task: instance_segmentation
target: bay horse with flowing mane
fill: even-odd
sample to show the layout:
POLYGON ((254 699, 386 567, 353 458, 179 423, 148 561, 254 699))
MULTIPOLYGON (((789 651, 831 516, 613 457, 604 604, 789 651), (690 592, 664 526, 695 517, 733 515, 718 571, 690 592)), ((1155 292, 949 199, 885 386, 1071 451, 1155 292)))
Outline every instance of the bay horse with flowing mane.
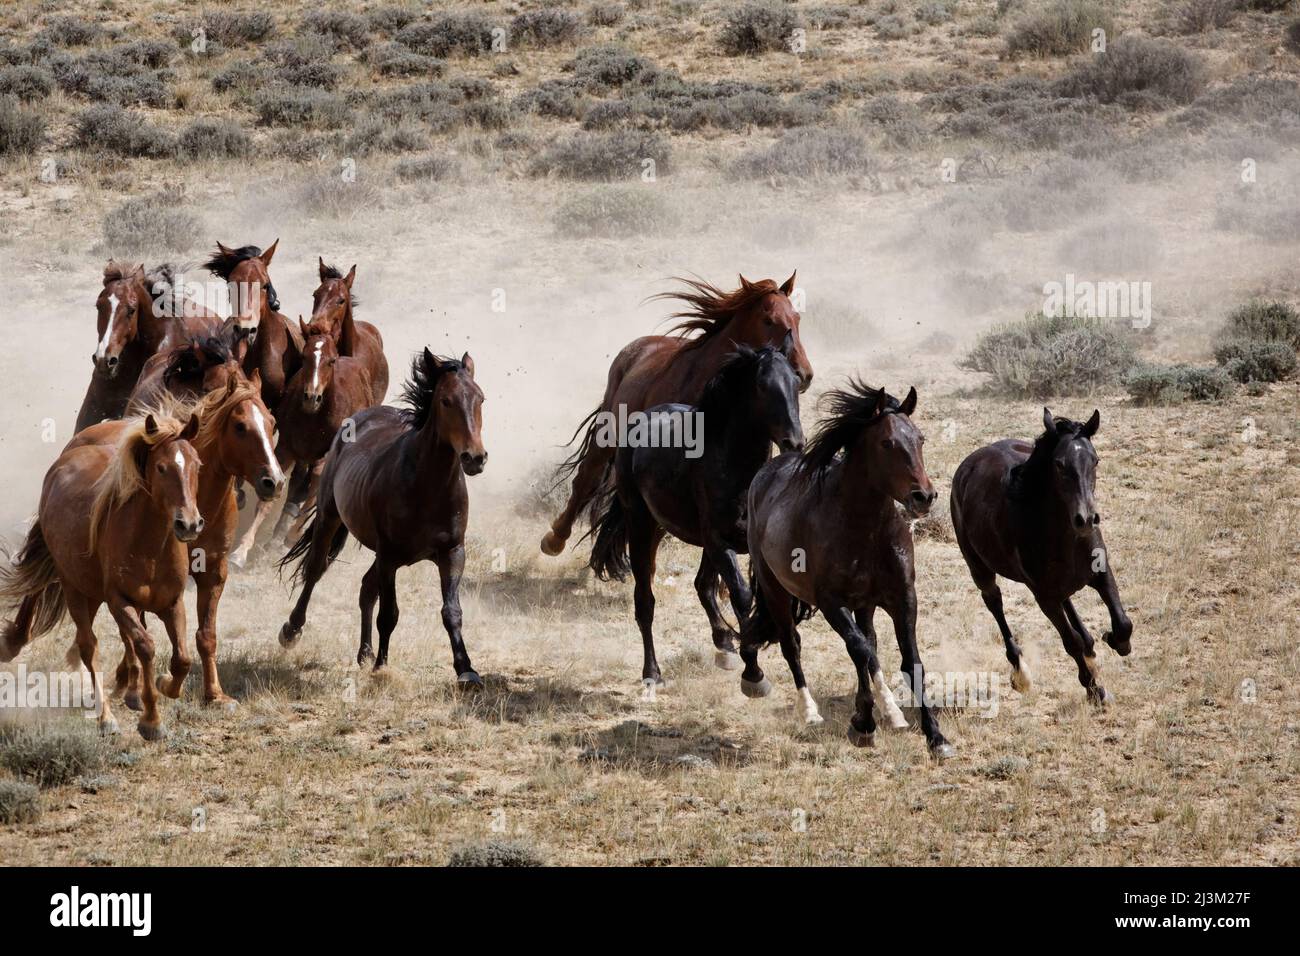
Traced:
POLYGON ((334 340, 339 356, 357 358, 368 371, 377 402, 382 402, 387 394, 389 382, 389 369, 380 332, 372 323, 354 320, 353 312, 359 303, 353 289, 356 273, 355 264, 344 277, 336 267, 325 264, 322 257, 318 257, 320 284, 313 294, 313 309, 309 325, 330 335, 334 340))
POLYGON ((610 366, 605 394, 600 406, 580 424, 574 437, 584 434, 577 451, 559 468, 558 481, 573 479, 569 500, 540 543, 544 554, 559 555, 572 532, 573 524, 583 509, 599 502, 601 493, 608 490, 615 449, 597 443, 597 419, 601 412, 641 411, 654 405, 673 402, 694 405, 737 345, 785 349, 805 391, 814 374, 803 348, 799 332, 800 316, 790 301, 796 284, 794 273, 782 285, 768 279, 752 282, 740 275, 738 289, 727 292, 699 279, 677 279, 687 288, 651 297, 685 302, 686 308, 671 317, 683 320, 672 330, 678 334, 642 336, 624 347, 610 366))
POLYGON ((154 683, 154 645, 140 617, 149 612, 161 618, 172 644, 171 675, 160 687, 167 696, 177 696, 190 666, 184 643, 185 620, 184 591, 190 564, 190 546, 205 529, 198 502, 199 458, 191 443, 200 430, 197 415, 185 422, 150 415, 122 423, 122 433, 116 445, 85 444, 66 449, 46 474, 37 517, 15 562, 0 570, 0 601, 18 605, 15 617, 0 631, 0 661, 10 661, 27 643, 56 626, 69 613, 76 624, 76 651, 91 677, 101 732, 115 732, 117 727, 99 679, 99 653, 92 623, 100 606, 106 603, 131 657, 141 669, 139 732, 147 741, 163 736, 154 683))
POLYGON ((1006 622, 997 575, 1025 584, 1058 633, 1067 652, 1077 665, 1078 677, 1091 702, 1102 706, 1114 699, 1099 681, 1094 641, 1072 604, 1072 596, 1087 585, 1097 591, 1108 610, 1112 627, 1102 639, 1122 657, 1130 654, 1132 625, 1122 605, 1115 578, 1099 526, 1101 518, 1094 497, 1098 457, 1091 441, 1101 423, 1098 409, 1085 424, 1054 416, 1043 408, 1044 431, 1034 442, 1003 440, 976 450, 959 465, 952 482, 951 511, 956 538, 973 580, 999 628, 1012 669, 1012 686, 1024 693, 1031 685, 1030 672, 1006 622))
POLYGON ((292 329, 288 318, 278 311, 280 304, 268 272, 278 245, 278 238, 265 251, 254 245, 230 248, 218 242, 217 249, 204 264, 211 273, 229 282, 234 294, 231 321, 249 340, 242 359, 246 376, 259 371, 263 392, 263 401, 268 408, 277 408, 283 396, 285 386, 300 365, 300 344, 296 340, 296 329, 292 329))
POLYGON ((153 409, 169 397, 196 401, 217 388, 225 386, 233 377, 244 378, 232 338, 236 333, 233 327, 225 327, 220 333, 181 342, 154 355, 147 362, 127 402, 127 413, 137 415, 153 409))
MULTIPOLYGON (((275 415, 280 427, 280 440, 274 451, 281 469, 292 469, 284 508, 271 538, 279 541, 288 529, 289 522, 300 516, 301 509, 316 493, 321 464, 342 426, 358 412, 377 403, 368 371, 360 359, 340 355, 333 339, 328 333, 303 323, 299 320, 304 343, 302 366, 290 381, 275 415)), ((245 567, 262 523, 274 505, 274 497, 264 497, 258 506, 253 520, 230 559, 236 567, 245 567)))
POLYGON ((216 329, 221 319, 199 304, 185 298, 183 291, 174 288, 173 266, 164 264, 147 273, 143 264, 132 265, 111 259, 103 271, 103 284, 96 300, 97 322, 97 346, 93 354, 94 370, 76 420, 75 431, 105 419, 116 419, 123 415, 132 391, 149 358, 160 350, 193 335, 208 334, 216 329))
POLYGON ((352 533, 376 558, 362 579, 360 591, 361 631, 358 666, 372 659, 376 671, 387 663, 389 639, 399 619, 394 575, 399 568, 429 559, 438 567, 442 598, 442 621, 450 639, 458 688, 477 689, 483 685, 463 644, 459 587, 465 560, 464 542, 469 506, 465 477, 482 473, 487 457, 481 438, 483 393, 475 381, 473 359, 466 353, 460 361, 435 356, 426 348, 414 361, 404 392, 407 410, 380 404, 357 413, 353 441, 336 437, 323 466, 313 523, 280 562, 281 569, 297 562, 294 576, 302 591, 278 638, 283 646, 293 646, 301 636, 313 589, 352 533), (379 604, 379 652, 372 651, 371 628, 376 600, 379 604))
MULTIPOLYGON (((203 703, 232 710, 237 703, 221 689, 216 666, 217 610, 228 576, 228 557, 234 543, 239 518, 235 487, 238 480, 254 488, 262 501, 275 499, 286 482, 272 445, 277 423, 262 402, 258 373, 248 380, 236 364, 219 384, 196 399, 182 388, 154 396, 153 413, 183 419, 193 413, 200 421, 199 431, 191 442, 201 461, 197 498, 205 526, 194 541, 189 571, 197 587, 198 627, 195 638, 203 673, 203 703)), ((116 445, 129 427, 126 422, 105 422, 80 432, 68 448, 91 444, 116 445)), ((117 690, 125 690, 126 706, 139 710, 139 666, 133 662, 130 644, 116 672, 117 690)), ((186 355, 185 347, 177 347, 175 354, 186 355)))
POLYGON ((655 601, 652 588, 658 547, 666 532, 703 550, 695 587, 712 629, 716 665, 729 670, 739 666, 733 632, 719 612, 715 581, 719 575, 727 586, 737 621, 742 623, 750 613, 751 594, 737 563, 737 553, 748 553, 745 522, 746 495, 754 474, 770 457, 773 443, 785 452, 803 448, 797 373, 781 351, 740 346, 705 389, 698 406, 659 404, 646 411, 655 440, 637 447, 619 447, 615 463, 615 488, 592 527, 594 542, 589 565, 602 580, 624 578, 629 569, 635 578, 635 617, 642 636, 644 655, 642 679, 647 685, 663 686, 652 634, 655 601), (702 425, 697 456, 683 440, 689 415, 702 425))
POLYGON ((742 690, 749 697, 767 696, 771 687, 758 664, 759 648, 778 641, 794 678, 802 719, 809 725, 823 722, 802 672, 797 624, 818 609, 845 643, 859 682, 847 736, 857 746, 872 746, 876 727, 872 708, 876 706, 896 730, 908 725, 883 676, 873 623, 876 608, 883 608, 892 620, 901 655, 901 669, 909 679, 922 730, 935 759, 954 755, 926 701, 924 672, 917 645, 914 555, 910 522, 899 515, 898 504, 913 518, 927 514, 937 496, 925 471, 922 452, 923 437, 911 420, 918 399, 914 387, 901 403, 883 390, 851 380, 846 388, 828 391, 822 400, 829 413, 801 455, 783 454, 761 468, 750 486, 747 531, 755 589, 754 611, 741 628, 742 690))

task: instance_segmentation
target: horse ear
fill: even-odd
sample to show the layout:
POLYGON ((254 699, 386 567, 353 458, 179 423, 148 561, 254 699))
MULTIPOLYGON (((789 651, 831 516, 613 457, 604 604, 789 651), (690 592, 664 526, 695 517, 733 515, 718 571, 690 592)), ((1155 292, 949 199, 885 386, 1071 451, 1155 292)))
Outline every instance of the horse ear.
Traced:
POLYGON ((789 298, 792 294, 795 288, 795 282, 797 273, 797 269, 791 275, 779 288, 780 291, 789 298))
POLYGON ((356 265, 354 264, 349 271, 344 280, 347 287, 351 290, 356 274, 356 265))
POLYGON ((1082 428, 1081 433, 1084 437, 1090 438, 1098 431, 1100 424, 1100 414, 1099 409, 1095 409, 1092 415, 1082 428))
POLYGON ((239 382, 237 376, 233 375, 228 375, 226 393, 228 396, 234 393, 238 387, 239 382))
POLYGON ((278 237, 259 257, 265 267, 269 267, 273 258, 275 252, 278 245, 278 237))
POLYGON ((181 440, 191 441, 196 437, 200 429, 200 421, 197 413, 192 413, 189 420, 179 436, 181 440))
POLYGON ((145 277, 145 264, 142 262, 135 266, 132 272, 132 277, 138 275, 142 281, 145 277))
POLYGON ((319 277, 322 282, 326 280, 327 276, 327 268, 321 256, 318 256, 318 269, 319 277))
POLYGON ((885 388, 882 385, 877 392, 873 414, 880 414, 886 411, 888 406, 887 403, 888 396, 885 388))
POLYGON ((299 327, 304 339, 304 345, 306 339, 309 338, 309 334, 307 326, 301 314, 299 314, 298 319, 299 327))
POLYGON ((233 251, 218 240, 216 243, 218 251, 224 255, 230 255, 233 251))
POLYGON ((475 369, 474 361, 468 352, 467 352, 462 355, 461 363, 472 378, 474 377, 475 369))
POLYGON ((1055 431, 1055 418, 1046 406, 1042 409, 1044 414, 1043 423, 1046 431, 1050 433, 1055 431))
POLYGON ((260 393, 262 382, 260 370, 255 368, 248 380, 251 387, 260 393))
POLYGON ((158 434, 159 428, 157 421, 153 414, 147 414, 145 421, 145 432, 147 436, 152 437, 158 434))
POLYGON ((741 289, 748 289, 751 287, 752 283, 743 276, 743 274, 738 274, 739 281, 741 289))
POLYGON ((917 394, 914 386, 911 386, 907 395, 898 408, 901 413, 910 417, 916 408, 917 400, 917 394))
POLYGON ((424 367, 431 372, 439 367, 436 357, 426 345, 423 350, 422 359, 424 367))

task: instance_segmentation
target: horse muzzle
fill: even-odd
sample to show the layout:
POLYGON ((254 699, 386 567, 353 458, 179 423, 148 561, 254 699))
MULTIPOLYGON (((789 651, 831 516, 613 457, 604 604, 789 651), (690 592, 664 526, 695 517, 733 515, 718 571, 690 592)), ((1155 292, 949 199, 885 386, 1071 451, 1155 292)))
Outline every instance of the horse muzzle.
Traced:
POLYGON ((469 476, 475 476, 483 472, 488 456, 485 450, 474 455, 467 451, 461 453, 460 458, 462 468, 465 474, 469 476))
POLYGON ((910 492, 904 504, 907 511, 914 518, 920 518, 925 516, 929 513, 934 502, 939 494, 932 488, 925 490, 917 488, 910 492))
POLYGON ((177 539, 182 542, 190 542, 196 539, 205 527, 205 523, 201 516, 190 518, 183 515, 176 515, 173 524, 173 530, 177 539))
POLYGON ((105 377, 111 380, 116 378, 121 368, 121 363, 119 355, 106 355, 102 356, 97 353, 92 356, 96 370, 105 377))

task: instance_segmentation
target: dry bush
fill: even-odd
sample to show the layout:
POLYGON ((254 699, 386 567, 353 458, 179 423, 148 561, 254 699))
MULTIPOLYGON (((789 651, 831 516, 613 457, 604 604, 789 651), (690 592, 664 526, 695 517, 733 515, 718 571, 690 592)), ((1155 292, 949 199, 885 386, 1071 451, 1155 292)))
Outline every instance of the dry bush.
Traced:
POLYGON ((392 4, 382 6, 369 10, 366 14, 367 23, 370 30, 375 32, 393 36, 402 29, 419 19, 421 15, 421 11, 419 7, 411 5, 392 4))
POLYGON ((365 48, 370 42, 370 25, 365 17, 345 10, 316 10, 307 12, 299 26, 299 33, 319 35, 328 38, 336 48, 358 50, 365 48))
POLYGON ((454 177, 458 169, 458 164, 453 157, 439 155, 432 155, 399 161, 395 168, 396 176, 405 181, 443 181, 454 177))
POLYGON ((396 41, 417 53, 435 57, 446 57, 454 54, 467 55, 476 55, 488 52, 491 48, 493 23, 484 15, 476 11, 460 11, 437 14, 430 19, 414 22, 398 31, 394 37, 396 41))
POLYGON ((105 34, 104 28, 96 23, 77 16, 67 15, 54 17, 48 20, 38 36, 47 39, 56 46, 67 47, 86 46, 99 41, 105 34))
POLYGON ((1171 103, 1187 104, 1195 99, 1206 86, 1205 66, 1198 56, 1168 41, 1137 36, 1123 36, 1109 45, 1105 53, 1090 57, 1062 80, 1058 87, 1064 95, 1074 97, 1094 97, 1106 104, 1139 94, 1146 94, 1171 103))
POLYGON ((503 840, 490 840, 477 844, 460 847, 451 853, 447 866, 452 867, 536 867, 545 865, 544 859, 536 849, 529 845, 517 841, 503 840))
POLYGON ((29 155, 35 153, 44 144, 45 122, 39 113, 23 108, 17 99, 11 96, 0 96, 0 155, 29 155))
POLYGON ((146 66, 128 50, 94 50, 79 57, 61 53, 45 61, 59 86, 67 93, 82 95, 92 100, 120 105, 143 105, 158 108, 170 106, 173 99, 168 86, 169 73, 146 66))
POLYGON ((55 80, 49 71, 41 67, 26 65, 5 67, 0 72, 0 95, 7 95, 15 97, 22 101, 29 102, 47 97, 52 93, 55 87, 55 80))
POLYGON ((1214 349, 1215 360, 1232 380, 1243 383, 1258 382, 1275 382, 1287 379, 1294 373, 1297 363, 1295 347, 1284 341, 1244 338, 1222 340, 1214 349))
POLYGON ((781 0, 761 0, 734 7, 725 13, 719 39, 722 50, 731 55, 756 55, 767 51, 788 50, 793 32, 800 24, 797 12, 789 5, 781 0))
POLYGON ((429 139, 426 131, 413 123, 405 121, 393 122, 381 117, 368 117, 361 120, 343 143, 343 149, 349 156, 365 156, 375 154, 392 154, 418 151, 429 148, 429 139))
POLYGON ((1164 244, 1158 231, 1146 223, 1119 219, 1110 219, 1074 230, 1061 242, 1057 255, 1074 270, 1086 270, 1109 274, 1132 274, 1136 271, 1153 269, 1164 258, 1164 244))
POLYGON ((222 118, 199 118, 182 130, 177 139, 177 157, 184 162, 245 158, 251 154, 252 140, 239 124, 231 120, 222 118))
POLYGON ((752 150, 737 160, 732 169, 734 175, 751 178, 787 178, 808 179, 832 176, 873 173, 879 167, 862 134, 851 130, 815 127, 801 127, 785 131, 771 147, 752 150))
POLYGON ((30 822, 38 818, 40 814, 39 791, 35 785, 18 780, 5 779, 0 781, 0 824, 9 825, 30 822))
POLYGON ((510 24, 509 35, 512 42, 540 48, 552 46, 571 41, 583 34, 583 23, 577 14, 567 10, 550 7, 544 7, 537 9, 524 11, 513 18, 510 24))
POLYGON ((1104 29, 1108 37, 1113 35, 1114 23, 1108 8, 1095 0, 1052 0, 1052 2, 1026 10, 1012 26, 1007 36, 1008 53, 1013 57, 1024 55, 1039 57, 1067 55, 1087 49, 1091 43, 1093 29, 1104 29))
POLYGON ((613 26, 621 22, 626 14, 626 10, 621 4, 604 0, 600 0, 589 7, 587 13, 587 22, 594 26, 613 26))
POLYGON ((1225 321, 1224 332, 1229 338, 1240 339, 1282 342, 1294 349, 1300 349, 1300 315, 1295 308, 1284 302, 1256 300, 1247 303, 1231 311, 1225 321))
POLYGON ((647 160, 653 160, 656 175, 670 172, 670 147, 668 141, 653 132, 630 130, 618 130, 610 132, 582 132, 573 134, 549 146, 536 159, 530 168, 534 175, 551 175, 580 180, 615 180, 633 178, 642 175, 647 160))
POLYGON ((1134 349, 1116 324, 1086 318, 1056 317, 1029 314, 1021 321, 1005 324, 979 337, 973 349, 957 362, 958 367, 990 375, 988 387, 991 392, 1011 397, 1040 399, 1057 395, 1082 395, 1118 385, 1135 363, 1134 349))
POLYGON ((253 107, 261 126, 311 126, 334 127, 345 124, 350 117, 350 111, 344 98, 331 92, 315 88, 278 85, 261 91, 255 98, 253 107))
POLYGON ((545 80, 537 87, 521 94, 513 100, 513 108, 520 113, 567 119, 577 118, 581 112, 582 102, 576 94, 571 80, 545 80))
POLYGON ((165 256, 190 252, 204 240, 201 221, 187 206, 184 196, 177 192, 161 192, 127 200, 116 207, 105 216, 102 228, 105 251, 111 256, 142 258, 151 255, 165 256))
POLYGON ((1126 374, 1124 385, 1134 403, 1141 406, 1177 404, 1188 401, 1216 401, 1229 397, 1233 390, 1233 381, 1222 368, 1202 367, 1182 364, 1166 365, 1138 364, 1126 374))
MULTIPOLYGON (((207 40, 223 47, 245 46, 257 44, 268 38, 274 33, 275 25, 272 15, 264 11, 205 10, 198 17, 197 24, 203 30, 207 40)), ((190 45, 195 24, 187 17, 176 24, 174 35, 182 45, 190 45)))
POLYGON ((677 224, 678 217, 661 192, 650 184, 599 187, 574 195, 561 204, 554 216, 555 229, 562 235, 575 238, 598 237, 627 238, 659 234, 677 224))
POLYGON ((161 158, 175 155, 176 139, 169 131, 148 122, 141 116, 115 105, 101 104, 83 111, 76 119, 74 141, 79 147, 95 153, 104 153, 131 158, 161 158))
POLYGON ((1177 31, 1184 34, 1194 34, 1203 33, 1229 25, 1241 10, 1241 0, 1187 0, 1175 14, 1173 24, 1177 31))
POLYGON ((53 722, 0 728, 0 763, 17 776, 28 780, 42 787, 54 787, 69 783, 84 772, 98 768, 102 764, 104 753, 94 722, 83 720, 80 725, 68 722, 53 722))
POLYGON ((394 42, 388 42, 371 47, 365 57, 365 62, 382 76, 420 76, 435 77, 443 74, 445 67, 444 62, 437 58, 414 52, 394 42))
POLYGON ((331 172, 309 177, 297 185, 290 193, 290 207, 312 218, 346 220, 365 212, 370 212, 382 207, 382 192, 368 180, 360 178, 351 182, 345 182, 337 173, 331 172))
POLYGON ((574 76, 585 85, 591 87, 620 87, 637 79, 654 73, 656 69, 651 61, 623 47, 615 45, 602 45, 579 50, 573 63, 574 76))

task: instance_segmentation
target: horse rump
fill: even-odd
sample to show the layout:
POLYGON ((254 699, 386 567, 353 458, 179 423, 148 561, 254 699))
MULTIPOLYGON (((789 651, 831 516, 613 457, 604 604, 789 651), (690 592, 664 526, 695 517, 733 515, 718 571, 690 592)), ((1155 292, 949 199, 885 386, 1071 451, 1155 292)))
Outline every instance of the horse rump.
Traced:
POLYGON ((0 634, 0 662, 10 662, 26 644, 52 629, 62 620, 67 610, 63 589, 53 558, 44 539, 40 521, 35 521, 29 531, 24 544, 14 560, 0 570, 0 602, 19 605, 14 619, 5 623, 0 634))

